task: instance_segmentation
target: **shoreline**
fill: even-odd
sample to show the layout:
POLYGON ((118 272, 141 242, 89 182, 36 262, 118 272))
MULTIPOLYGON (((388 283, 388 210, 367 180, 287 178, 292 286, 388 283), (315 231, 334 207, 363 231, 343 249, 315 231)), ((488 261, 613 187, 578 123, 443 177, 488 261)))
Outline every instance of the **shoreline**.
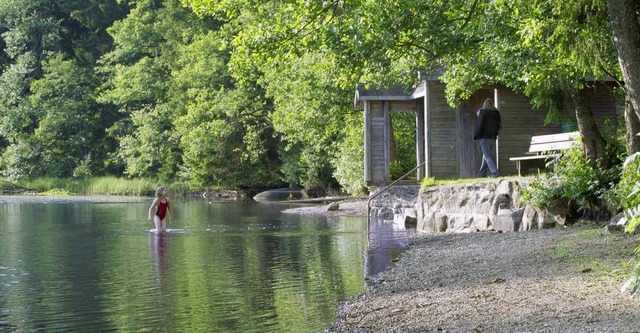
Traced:
MULTIPOLYGON (((613 272, 630 259, 639 242, 636 236, 620 233, 605 233, 603 227, 584 223, 571 227, 507 233, 485 232, 462 234, 418 234, 413 237, 407 250, 402 253, 401 258, 387 269, 368 280, 365 293, 353 297, 339 306, 337 322, 324 332, 604 332, 639 332, 637 325, 640 320, 640 301, 624 295, 619 291, 627 276, 613 272)), ((341 201, 337 211, 327 212, 327 205, 286 209, 285 213, 308 214, 366 216, 367 210, 366 198, 341 201)))
POLYGON ((290 208, 283 210, 283 213, 291 214, 310 215, 342 216, 346 216, 367 217, 367 197, 355 197, 353 198, 347 198, 336 202, 340 207, 334 211, 327 211, 328 204, 320 204, 309 206, 290 208))

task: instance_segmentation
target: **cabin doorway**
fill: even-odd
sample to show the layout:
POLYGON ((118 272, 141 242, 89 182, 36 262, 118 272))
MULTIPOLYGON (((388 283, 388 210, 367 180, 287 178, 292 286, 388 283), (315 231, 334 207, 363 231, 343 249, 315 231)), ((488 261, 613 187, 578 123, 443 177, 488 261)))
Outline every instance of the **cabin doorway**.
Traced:
POLYGON ((480 89, 471 96, 468 100, 464 101, 458 109, 457 143, 459 159, 460 178, 476 178, 482 161, 482 153, 477 143, 473 138, 477 119, 476 112, 481 108, 484 101, 488 98, 494 98, 494 89, 480 89))
MULTIPOLYGON (((390 160, 390 181, 396 180, 416 167, 416 135, 416 117, 415 110, 411 112, 390 112, 390 160)), ((416 181, 417 179, 417 173, 411 173, 406 179, 416 181)))

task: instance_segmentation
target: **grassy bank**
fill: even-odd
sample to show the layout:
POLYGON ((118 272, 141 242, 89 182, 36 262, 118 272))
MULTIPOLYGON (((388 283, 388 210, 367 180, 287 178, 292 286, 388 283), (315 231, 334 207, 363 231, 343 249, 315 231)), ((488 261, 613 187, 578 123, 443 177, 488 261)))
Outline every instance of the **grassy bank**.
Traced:
POLYGON ((12 182, 5 179, 0 179, 0 189, 4 193, 33 193, 63 195, 118 195, 139 196, 152 195, 160 184, 166 186, 172 195, 181 195, 189 193, 191 189, 190 190, 186 184, 178 182, 170 183, 164 183, 153 180, 143 179, 132 179, 107 176, 103 177, 95 177, 80 179, 41 178, 37 179, 12 182))

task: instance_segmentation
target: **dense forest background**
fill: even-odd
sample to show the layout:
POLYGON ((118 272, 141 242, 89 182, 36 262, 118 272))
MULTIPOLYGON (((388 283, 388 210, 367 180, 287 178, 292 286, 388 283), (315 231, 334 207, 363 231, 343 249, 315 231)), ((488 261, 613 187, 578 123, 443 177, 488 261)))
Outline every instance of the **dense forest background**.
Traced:
MULTIPOLYGON (((363 151, 362 113, 352 105, 356 83, 384 84, 394 83, 415 84, 419 74, 445 68, 442 78, 447 84, 450 104, 455 105, 482 85, 500 83, 530 96, 534 105, 549 108, 552 122, 558 95, 566 92, 577 98, 589 86, 585 78, 613 80, 633 85, 629 78, 640 63, 637 51, 623 49, 630 37, 640 44, 640 32, 630 36, 615 34, 620 24, 628 31, 629 23, 616 10, 631 14, 631 26, 638 27, 638 4, 630 0, 560 0, 556 1, 494 0, 357 1, 237 0, 0 0, 0 172, 10 180, 44 177, 75 178, 106 175, 184 181, 194 188, 297 185, 310 188, 337 185, 355 194, 363 190, 363 151)), ((627 97, 627 144, 630 151, 638 151, 638 98, 636 90, 621 89, 621 98, 627 97)), ((406 136, 407 146, 414 144, 410 135, 406 136)), ((601 157, 596 144, 593 157, 601 157)), ((598 133, 589 133, 598 140, 603 140, 598 133)))

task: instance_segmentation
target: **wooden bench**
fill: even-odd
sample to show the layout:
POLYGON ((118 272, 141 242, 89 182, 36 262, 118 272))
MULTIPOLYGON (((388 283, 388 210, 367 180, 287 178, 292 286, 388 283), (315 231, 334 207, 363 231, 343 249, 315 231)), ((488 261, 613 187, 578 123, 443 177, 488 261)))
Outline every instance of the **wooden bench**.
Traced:
POLYGON ((547 160, 552 159, 556 160, 562 155, 562 151, 571 148, 576 141, 580 136, 579 132, 575 132, 563 133, 535 136, 532 137, 530 147, 527 156, 511 157, 510 160, 515 161, 519 176, 523 175, 521 171, 523 166, 532 165, 537 166, 538 170, 543 169, 547 160))

